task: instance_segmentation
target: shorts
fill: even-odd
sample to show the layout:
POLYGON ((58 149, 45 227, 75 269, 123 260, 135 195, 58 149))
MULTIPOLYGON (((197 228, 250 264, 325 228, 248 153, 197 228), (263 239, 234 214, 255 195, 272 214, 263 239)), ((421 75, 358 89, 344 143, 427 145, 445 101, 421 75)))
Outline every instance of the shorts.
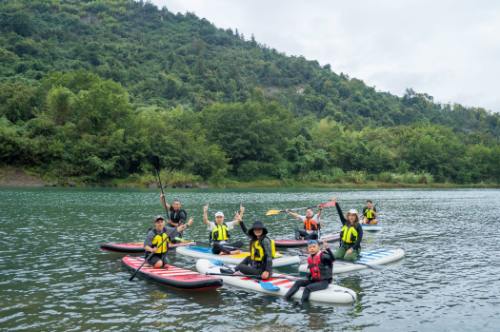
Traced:
POLYGON ((148 262, 151 266, 155 266, 158 261, 163 261, 162 267, 163 266, 168 264, 169 266, 170 264, 170 262, 166 253, 159 254, 155 253, 148 261, 148 262))

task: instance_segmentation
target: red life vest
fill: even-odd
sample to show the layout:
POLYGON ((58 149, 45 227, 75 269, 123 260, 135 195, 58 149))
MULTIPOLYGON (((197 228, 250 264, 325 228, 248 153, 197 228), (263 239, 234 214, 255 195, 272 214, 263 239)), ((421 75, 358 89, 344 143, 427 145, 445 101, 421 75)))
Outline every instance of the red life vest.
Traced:
POLYGON ((313 219, 307 218, 304 221, 304 229, 310 231, 316 231, 320 229, 321 227, 321 223, 319 220, 319 228, 318 225, 313 219))
POLYGON ((310 279, 316 281, 322 281, 320 269, 321 259, 321 255, 327 252, 323 251, 318 252, 315 256, 309 255, 308 260, 308 267, 310 271, 310 279))

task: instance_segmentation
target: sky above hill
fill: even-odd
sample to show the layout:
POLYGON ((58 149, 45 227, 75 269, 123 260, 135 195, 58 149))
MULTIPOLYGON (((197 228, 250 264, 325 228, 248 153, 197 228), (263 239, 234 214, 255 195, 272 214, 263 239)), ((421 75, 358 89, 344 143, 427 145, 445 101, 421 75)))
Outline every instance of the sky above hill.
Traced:
POLYGON ((495 112, 500 112, 500 63, 500 1, 428 0, 339 1, 325 0, 238 0, 151 0, 160 7, 167 6, 168 10, 175 13, 193 12, 201 18, 205 18, 219 27, 237 29, 248 40, 253 33, 257 41, 290 55, 302 55, 309 60, 318 60, 321 65, 329 63, 335 73, 343 72, 364 81, 367 85, 402 96, 406 88, 431 95, 438 102, 456 102, 466 106, 482 107, 495 112))

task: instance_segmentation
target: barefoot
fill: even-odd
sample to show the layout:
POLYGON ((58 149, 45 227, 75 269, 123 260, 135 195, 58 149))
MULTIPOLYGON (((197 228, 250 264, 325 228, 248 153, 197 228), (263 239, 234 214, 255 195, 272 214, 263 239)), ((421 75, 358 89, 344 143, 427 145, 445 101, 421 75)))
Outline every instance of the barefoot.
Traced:
POLYGON ((219 254, 220 256, 224 255, 228 255, 228 254, 224 252, 220 252, 219 254))
POLYGON ((236 251, 231 251, 231 255, 234 255, 241 254, 241 250, 234 250, 236 251))
POLYGON ((167 264, 163 266, 165 267, 163 268, 167 269, 171 266, 168 264, 167 264))

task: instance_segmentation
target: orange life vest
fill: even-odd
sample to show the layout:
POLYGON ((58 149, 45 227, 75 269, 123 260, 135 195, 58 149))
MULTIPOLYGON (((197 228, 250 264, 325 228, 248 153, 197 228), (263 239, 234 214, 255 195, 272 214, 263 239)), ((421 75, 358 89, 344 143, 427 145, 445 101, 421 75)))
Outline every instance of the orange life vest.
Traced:
POLYGON ((321 223, 319 220, 319 226, 313 219, 307 218, 304 221, 304 229, 310 231, 316 231, 320 229, 321 227, 321 223))

